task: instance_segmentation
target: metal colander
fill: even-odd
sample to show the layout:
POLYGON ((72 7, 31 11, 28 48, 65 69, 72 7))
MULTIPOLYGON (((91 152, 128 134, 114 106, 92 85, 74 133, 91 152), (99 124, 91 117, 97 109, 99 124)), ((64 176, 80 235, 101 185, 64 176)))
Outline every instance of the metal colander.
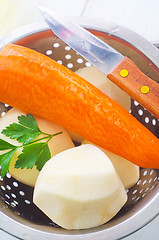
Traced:
MULTIPOLYGON (((159 170, 151 169, 146 169, 140 168, 140 178, 136 185, 127 191, 128 195, 128 201, 118 214, 109 222, 101 226, 96 228, 78 231, 68 231, 61 228, 54 223, 46 216, 34 205, 32 200, 33 192, 33 188, 23 184, 14 179, 8 172, 4 179, 0 179, 0 227, 6 231, 14 235, 23 239, 56 239, 54 240, 63 239, 92 239, 104 240, 119 239, 132 233, 145 225, 158 215, 159 211, 159 170)), ((76 19, 76 20, 98 37, 115 48, 124 55, 128 56, 138 65, 140 69, 157 82, 159 78, 159 51, 151 44, 133 32, 120 26, 114 24, 86 19, 76 19)), ((48 56, 74 71, 80 68, 91 65, 88 62, 53 34, 43 22, 29 25, 17 30, 0 41, 0 47, 10 42, 31 48, 48 56)), ((131 99, 131 113, 144 125, 159 138, 159 124, 158 119, 148 112, 137 102, 131 99)), ((1 118, 11 108, 4 103, 0 103, 0 112, 1 118)))

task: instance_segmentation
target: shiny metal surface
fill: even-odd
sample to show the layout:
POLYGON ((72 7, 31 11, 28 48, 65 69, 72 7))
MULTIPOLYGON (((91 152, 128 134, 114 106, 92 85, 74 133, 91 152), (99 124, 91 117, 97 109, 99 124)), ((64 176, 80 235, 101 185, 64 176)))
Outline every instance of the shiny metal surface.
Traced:
MULTIPOLYGON (((5 178, 0 180, 0 227, 6 231, 20 238, 29 240, 33 239, 44 240, 65 240, 69 239, 78 240, 84 239, 85 240, 113 240, 122 238, 141 228, 149 222, 159 214, 159 170, 151 169, 140 169, 140 179, 134 187, 128 190, 128 201, 119 213, 110 221, 102 226, 96 228, 79 231, 67 231, 58 227, 54 224, 38 210, 32 202, 32 195, 33 189, 21 183, 14 179, 8 174, 5 178)), ((118 50, 121 54, 129 56, 145 73, 157 81, 159 78, 159 52, 153 45, 127 29, 111 24, 104 22, 98 23, 91 20, 75 19, 94 34, 118 50), (118 32, 113 32, 113 29, 118 29, 118 32)), ((1 47, 10 41, 36 50, 56 60, 75 71, 80 68, 88 64, 81 56, 71 49, 51 32, 46 25, 40 22, 32 24, 14 32, 4 38, 0 41, 1 47), (65 58, 68 53, 72 57, 69 59, 65 58), (77 61, 81 59, 84 61, 77 61)), ((155 118, 137 103, 132 100, 132 114, 143 124, 159 138, 159 121, 155 118), (139 114, 139 110, 143 111, 142 117, 139 114)), ((1 103, 0 107, 2 116, 9 108, 9 106, 1 103)))
POLYGON ((72 22, 68 19, 62 16, 60 16, 55 12, 49 9, 42 6, 39 6, 40 10, 46 21, 54 33, 56 35, 60 38, 67 44, 76 51, 88 61, 102 72, 107 75, 111 70, 119 64, 124 57, 118 52, 107 44, 102 41, 94 35, 80 26, 72 22))

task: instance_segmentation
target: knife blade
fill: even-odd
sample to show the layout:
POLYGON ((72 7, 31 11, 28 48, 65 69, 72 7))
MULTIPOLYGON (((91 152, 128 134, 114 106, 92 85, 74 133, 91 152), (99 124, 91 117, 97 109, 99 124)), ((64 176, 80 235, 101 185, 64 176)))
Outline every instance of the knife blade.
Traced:
POLYGON ((53 32, 57 36, 61 39, 73 49, 77 52, 108 77, 112 81, 131 96, 135 100, 138 102, 156 117, 159 118, 159 84, 144 74, 136 65, 133 61, 126 57, 121 54, 113 48, 79 25, 70 21, 70 20, 58 14, 52 10, 40 5, 39 8, 45 20, 53 32))

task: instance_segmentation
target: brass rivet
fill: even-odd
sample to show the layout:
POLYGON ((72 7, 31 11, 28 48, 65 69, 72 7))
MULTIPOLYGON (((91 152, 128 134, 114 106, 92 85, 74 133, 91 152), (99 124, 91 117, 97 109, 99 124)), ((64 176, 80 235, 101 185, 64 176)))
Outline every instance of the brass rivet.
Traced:
POLYGON ((147 94, 150 90, 148 86, 143 86, 141 87, 141 91, 143 94, 147 94))
POLYGON ((120 75, 123 77, 127 77, 129 73, 128 72, 126 69, 122 69, 120 72, 120 75))

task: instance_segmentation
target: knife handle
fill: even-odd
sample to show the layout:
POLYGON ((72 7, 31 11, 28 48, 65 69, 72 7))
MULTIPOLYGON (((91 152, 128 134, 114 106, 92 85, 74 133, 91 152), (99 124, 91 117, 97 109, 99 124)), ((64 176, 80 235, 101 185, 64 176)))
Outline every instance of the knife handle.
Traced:
POLYGON ((159 118, 159 84, 147 76, 138 68, 134 62, 127 57, 124 57, 124 58, 117 67, 112 70, 112 71, 106 76, 123 90, 129 94, 130 96, 144 107, 156 117, 159 118))

